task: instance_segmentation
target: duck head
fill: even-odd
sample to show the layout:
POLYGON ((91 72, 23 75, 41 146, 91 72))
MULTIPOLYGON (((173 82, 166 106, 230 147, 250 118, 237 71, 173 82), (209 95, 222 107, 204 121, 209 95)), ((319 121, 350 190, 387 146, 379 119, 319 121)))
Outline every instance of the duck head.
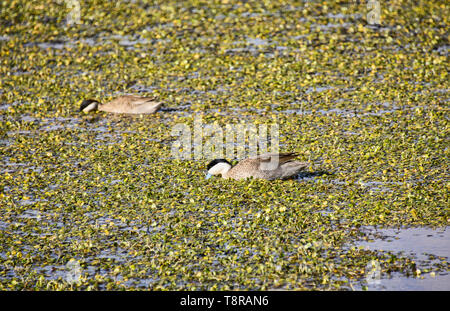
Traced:
POLYGON ((213 175, 217 175, 221 174, 222 176, 228 172, 231 168, 232 167, 231 163, 224 159, 216 159, 212 161, 207 165, 207 174, 206 179, 208 179, 213 175))
POLYGON ((98 110, 98 106, 100 103, 96 100, 90 99, 86 99, 88 100, 85 100, 81 103, 79 111, 88 112, 94 111, 98 110))

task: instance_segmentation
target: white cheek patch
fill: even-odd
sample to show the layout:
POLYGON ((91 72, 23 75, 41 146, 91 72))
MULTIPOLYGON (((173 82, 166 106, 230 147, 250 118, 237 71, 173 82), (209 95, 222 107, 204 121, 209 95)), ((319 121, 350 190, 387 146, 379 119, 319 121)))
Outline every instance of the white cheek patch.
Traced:
POLYGON ((232 166, 227 163, 223 162, 221 162, 215 165, 211 168, 208 171, 209 174, 214 175, 223 174, 227 172, 231 167, 232 166))
POLYGON ((95 103, 92 103, 85 107, 82 111, 84 112, 88 112, 92 111, 96 109, 97 103, 93 102, 95 103))

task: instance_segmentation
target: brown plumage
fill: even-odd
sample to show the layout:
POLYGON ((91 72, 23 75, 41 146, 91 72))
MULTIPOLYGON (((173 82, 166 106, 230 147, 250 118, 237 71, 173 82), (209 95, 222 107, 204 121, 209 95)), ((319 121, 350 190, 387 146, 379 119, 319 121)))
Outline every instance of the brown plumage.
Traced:
POLYGON ((285 179, 292 178, 307 167, 307 163, 292 160, 299 156, 297 153, 268 153, 262 155, 248 158, 241 161, 233 167, 229 162, 223 159, 216 159, 209 163, 207 168, 209 175, 220 175, 224 178, 240 179, 252 177, 270 180, 277 179, 285 179))
POLYGON ((130 95, 126 95, 117 98, 109 102, 103 104, 95 100, 89 99, 83 101, 80 107, 80 111, 89 112, 94 110, 98 110, 106 112, 116 113, 139 114, 148 114, 156 112, 162 105, 162 103, 158 102, 153 98, 130 95))

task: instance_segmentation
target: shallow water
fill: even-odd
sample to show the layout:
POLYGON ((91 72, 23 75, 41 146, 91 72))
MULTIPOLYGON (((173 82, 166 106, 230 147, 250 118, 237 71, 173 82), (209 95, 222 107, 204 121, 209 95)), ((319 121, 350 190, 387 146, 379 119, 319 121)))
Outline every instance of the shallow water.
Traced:
POLYGON ((7 270, 0 268, 0 289, 52 289, 55 283, 39 281, 39 277, 56 280, 63 290, 67 259, 82 259, 87 278, 78 289, 217 289, 352 289, 362 289, 361 268, 372 258, 384 261, 386 253, 345 249, 348 242, 364 235, 375 242, 359 242, 355 245, 400 254, 384 266, 396 273, 383 273, 379 284, 369 284, 368 290, 399 289, 445 289, 449 280, 445 264, 448 259, 448 230, 406 229, 384 231, 359 225, 400 226, 446 226, 449 222, 441 208, 446 202, 446 138, 448 87, 445 60, 449 47, 445 38, 447 20, 435 2, 417 12, 412 6, 383 11, 384 25, 366 25, 366 5, 305 2, 296 7, 288 2, 207 4, 167 2, 152 7, 138 1, 118 2, 113 9, 106 3, 84 4, 81 24, 63 28, 64 12, 53 4, 43 8, 29 1, 18 0, 24 4, 0 12, 7 25, 0 38, 2 81, 0 91, 0 174, 0 237, 0 259, 9 262, 7 270), (311 166, 295 181, 232 183, 219 179, 204 181, 204 161, 179 161, 171 156, 171 127, 180 122, 191 125, 196 114, 203 114, 205 130, 217 121, 221 127, 230 123, 280 124, 281 151, 295 151, 311 166), (166 106, 155 115, 139 117, 77 113, 81 98, 96 98, 102 101, 125 93, 157 96, 166 106), (418 278, 411 276, 412 260, 422 272, 418 278), (334 269, 338 272, 335 279, 322 279, 334 269), (139 275, 128 269, 132 265, 145 272, 139 275), (424 13, 434 18, 429 20, 419 17, 424 13), (33 269, 37 273, 24 283, 33 269), (107 280, 98 282, 97 275, 107 280))
MULTIPOLYGON (((399 274, 394 274, 389 278, 381 278, 378 282, 367 285, 367 290, 372 291, 450 291, 450 274, 437 274, 434 276, 427 274, 423 276, 417 277, 406 277, 399 274)), ((362 287, 358 285, 354 286, 355 290, 362 290, 362 287)))
MULTIPOLYGON (((365 230, 373 240, 356 242, 355 246, 375 251, 377 250, 390 251, 397 254, 404 254, 415 258, 419 269, 420 269, 421 263, 432 262, 435 257, 445 257, 447 261, 450 259, 450 227, 436 229, 426 228, 384 229, 367 228, 365 230)), ((446 271, 435 273, 430 273, 422 274, 416 277, 407 277, 398 273, 394 273, 388 276, 382 274, 381 279, 367 283, 368 290, 450 290, 450 265, 446 271)), ((355 286, 355 289, 362 289, 362 286, 355 286)))

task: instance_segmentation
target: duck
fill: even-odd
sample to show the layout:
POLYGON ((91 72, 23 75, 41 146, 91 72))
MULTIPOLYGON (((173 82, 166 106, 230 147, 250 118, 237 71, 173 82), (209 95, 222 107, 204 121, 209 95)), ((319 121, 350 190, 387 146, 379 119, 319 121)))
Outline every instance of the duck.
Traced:
POLYGON ((82 112, 89 112, 98 110, 101 111, 115 113, 142 114, 150 114, 156 112, 163 104, 154 100, 156 99, 149 97, 144 97, 132 95, 125 95, 114 99, 111 101, 103 104, 96 100, 92 99, 86 99, 81 103, 79 111, 82 112))
POLYGON ((268 180, 281 179, 288 179, 294 177, 307 167, 307 163, 292 160, 299 156, 299 153, 290 152, 288 153, 268 153, 244 159, 234 166, 225 159, 213 159, 207 166, 207 179, 214 175, 221 175, 223 178, 236 180, 248 178, 256 178, 268 180))

